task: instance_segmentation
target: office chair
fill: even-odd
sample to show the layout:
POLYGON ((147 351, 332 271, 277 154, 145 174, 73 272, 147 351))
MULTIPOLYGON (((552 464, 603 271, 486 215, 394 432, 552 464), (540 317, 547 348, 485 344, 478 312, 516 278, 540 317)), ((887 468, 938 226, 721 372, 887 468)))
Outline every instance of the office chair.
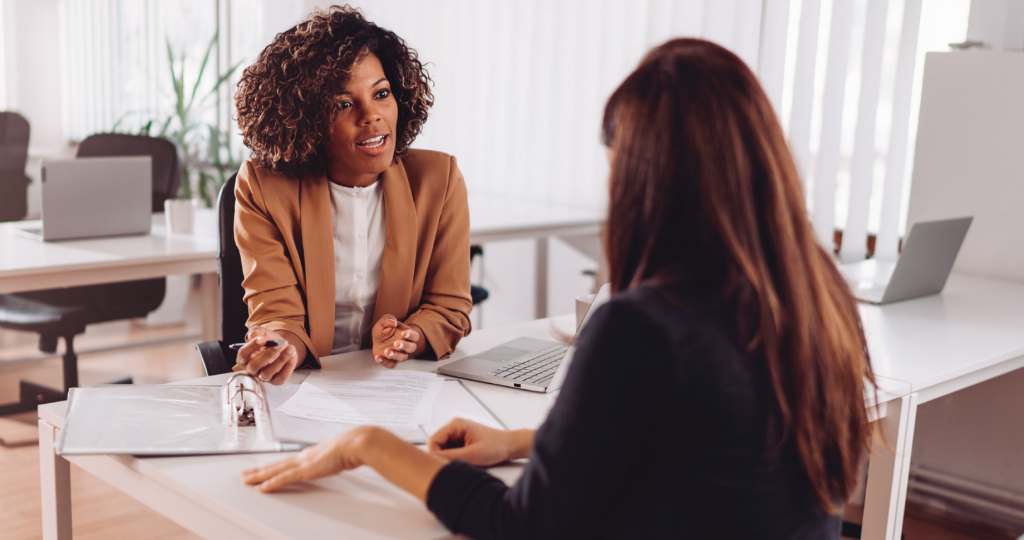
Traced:
MULTIPOLYGON (((242 284, 243 275, 239 252, 234 238, 235 186, 237 176, 233 174, 220 190, 217 204, 220 247, 218 256, 222 313, 221 321, 221 340, 197 343, 196 347, 201 357, 206 375, 210 376, 229 372, 235 363, 236 352, 229 349, 228 344, 244 341, 247 330, 245 324, 248 317, 248 308, 243 299, 244 291, 242 284)), ((487 298, 489 292, 481 287, 472 286, 471 294, 474 305, 487 298)), ((471 258, 482 254, 482 249, 478 246, 471 246, 471 258)))
MULTIPOLYGON (((471 295, 472 303, 474 306, 481 303, 489 298, 489 290, 480 285, 471 285, 471 295)), ((482 257, 484 252, 482 246, 474 244, 470 246, 470 262, 471 262, 478 257, 482 257)))
MULTIPOLYGON (((0 328, 39 333, 39 350, 49 353, 56 352, 58 339, 63 338, 66 347, 62 358, 63 376, 63 389, 57 389, 26 381, 20 381, 18 402, 0 405, 0 415, 33 410, 40 404, 66 399, 68 388, 78 386, 77 356, 74 346, 74 337, 83 333, 89 324, 142 317, 156 309, 163 301, 166 289, 166 278, 158 278, 105 284, 52 289, 0 295, 0 328)), ((166 139, 122 134, 97 134, 86 138, 79 147, 77 157, 146 155, 152 157, 153 173, 153 210, 162 209, 164 199, 176 193, 180 181, 176 147, 166 139)), ((128 378, 113 382, 132 383, 128 378)))
POLYGON ((30 126, 27 120, 18 113, 9 111, 0 111, 0 221, 15 221, 23 219, 27 212, 27 189, 31 179, 25 174, 30 132, 30 126))
POLYGON ((240 257, 234 237, 235 190, 236 174, 232 174, 222 187, 217 200, 218 216, 220 297, 222 310, 221 323, 221 340, 202 342, 196 345, 201 357, 206 375, 210 376, 229 372, 234 364, 236 353, 228 348, 229 344, 244 341, 246 330, 245 323, 248 317, 248 308, 243 299, 244 291, 242 284, 243 275, 240 257))

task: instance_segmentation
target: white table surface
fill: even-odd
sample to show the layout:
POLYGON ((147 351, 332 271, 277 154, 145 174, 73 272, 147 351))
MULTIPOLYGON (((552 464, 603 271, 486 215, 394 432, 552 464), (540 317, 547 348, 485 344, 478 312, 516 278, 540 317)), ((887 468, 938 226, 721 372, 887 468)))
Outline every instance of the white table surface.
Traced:
POLYGON ((567 236, 599 233, 600 227, 605 219, 605 211, 563 205, 519 200, 487 195, 474 195, 469 197, 471 237, 471 243, 481 243, 509 239, 554 236, 567 236))
POLYGON ((869 344, 874 369, 877 375, 907 382, 919 396, 919 404, 979 382, 979 376, 986 380, 1024 366, 1024 285, 953 274, 942 294, 883 306, 861 305, 860 312, 869 344))
MULTIPOLYGON (((166 234, 163 214, 154 214, 152 232, 148 235, 48 242, 19 229, 41 225, 38 220, 0 223, 0 293, 6 293, 68 286, 87 285, 181 274, 210 275, 203 292, 216 294, 218 235, 215 209, 197 209, 194 221, 194 233, 186 235, 166 234)), ((548 237, 598 235, 605 212, 562 205, 523 201, 494 196, 478 195, 469 198, 471 243, 482 243, 518 239, 535 239, 536 246, 535 312, 538 318, 547 316, 548 237)), ((204 329, 204 339, 209 339, 214 328, 204 329)), ((209 306, 204 313, 217 307, 209 306)))
MULTIPOLYGON (((284 454, 248 455, 158 458, 138 458, 127 456, 77 456, 66 459, 120 489, 201 536, 233 538, 249 535, 259 538, 437 538, 449 536, 446 530, 420 502, 389 484, 368 467, 312 483, 302 488, 275 495, 265 495, 241 483, 241 470, 283 458, 284 454)), ((544 418, 552 400, 551 396, 466 381, 467 385, 503 422, 512 427, 536 427, 544 418)), ((475 332, 460 343, 458 351, 446 362, 490 348, 516 336, 550 337, 553 323, 564 332, 572 329, 573 321, 571 315, 558 318, 475 332)), ((41 432, 63 426, 66 402, 42 405, 39 409, 41 432)), ((324 371, 339 362, 358 361, 371 362, 367 351, 324 359, 324 371)), ((521 473, 521 466, 512 464, 491 470, 508 483, 521 473)), ((414 360, 403 364, 401 369, 434 370, 440 363, 414 360)), ((226 374, 183 383, 191 384, 221 384, 226 374)), ((47 444, 45 440, 40 447, 42 453, 47 444)))
MULTIPOLYGON (((944 294, 886 306, 861 306, 861 312, 876 370, 886 390, 880 397, 887 410, 879 425, 886 438, 876 440, 870 455, 863 538, 900 538, 917 404, 1022 367, 1024 360, 1024 285, 953 275, 944 294)), ((372 471, 364 470, 315 483, 312 487, 277 496, 263 496, 242 485, 238 475, 243 468, 280 458, 276 455, 146 459, 102 456, 73 457, 69 460, 201 535, 215 536, 245 530, 247 534, 269 538, 338 536, 364 538, 437 538, 447 533, 419 503, 390 486, 372 471)), ((52 441, 63 422, 64 403, 40 406, 40 450, 45 532, 57 538, 56 530, 69 530, 69 522, 61 524, 60 508, 71 505, 61 490, 67 490, 66 462, 52 456, 52 441)), ((509 427, 534 427, 541 422, 554 397, 470 382, 467 386, 509 427)), ((454 358, 481 351, 518 335, 550 336, 551 320, 544 320, 475 332, 461 343, 454 358)), ((495 469, 504 480, 511 481, 520 473, 516 465, 495 469)), ((436 363, 412 361, 404 365, 404 369, 435 369, 436 363)), ((572 319, 564 317, 555 320, 562 332, 571 329, 572 319)))
MULTIPOLYGON (((163 214, 154 214, 151 234, 142 235, 49 242, 20 229, 29 226, 40 226, 39 220, 6 223, 0 224, 0 293, 158 277, 176 274, 216 273, 218 244, 216 236, 166 234, 163 214)), ((208 212, 202 216, 197 216, 197 223, 213 221, 212 213, 208 212)))

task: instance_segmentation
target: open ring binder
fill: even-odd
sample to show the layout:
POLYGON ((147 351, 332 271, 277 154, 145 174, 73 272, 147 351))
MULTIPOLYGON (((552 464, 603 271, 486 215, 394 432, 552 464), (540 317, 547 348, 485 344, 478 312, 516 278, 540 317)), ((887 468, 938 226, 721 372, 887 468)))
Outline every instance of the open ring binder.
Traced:
POLYGON ((302 445, 280 442, 274 436, 269 404, 263 383, 248 374, 236 373, 220 386, 178 385, 113 385, 71 389, 66 421, 56 451, 62 455, 111 454, 154 455, 191 455, 288 451, 299 449, 302 445))

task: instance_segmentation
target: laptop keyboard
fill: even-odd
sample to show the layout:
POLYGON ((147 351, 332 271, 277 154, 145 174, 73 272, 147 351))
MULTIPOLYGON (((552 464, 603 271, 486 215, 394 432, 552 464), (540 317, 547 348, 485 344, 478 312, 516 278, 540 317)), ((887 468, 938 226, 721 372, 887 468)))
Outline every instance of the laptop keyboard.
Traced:
POLYGON ((507 363, 493 372, 494 376, 517 382, 534 384, 542 386, 546 385, 554 376, 562 359, 567 351, 567 346, 558 345, 544 350, 538 351, 535 355, 507 363))

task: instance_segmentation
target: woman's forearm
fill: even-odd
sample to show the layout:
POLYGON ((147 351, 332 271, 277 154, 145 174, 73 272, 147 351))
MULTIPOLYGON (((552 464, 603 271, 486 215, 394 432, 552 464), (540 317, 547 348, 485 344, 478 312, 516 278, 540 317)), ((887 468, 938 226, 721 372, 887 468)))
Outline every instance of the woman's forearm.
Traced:
POLYGON ((443 468, 447 461, 439 457, 427 453, 406 442, 388 431, 380 428, 372 428, 359 446, 360 457, 362 462, 374 469, 387 480, 418 498, 425 503, 430 486, 438 472, 443 468))

